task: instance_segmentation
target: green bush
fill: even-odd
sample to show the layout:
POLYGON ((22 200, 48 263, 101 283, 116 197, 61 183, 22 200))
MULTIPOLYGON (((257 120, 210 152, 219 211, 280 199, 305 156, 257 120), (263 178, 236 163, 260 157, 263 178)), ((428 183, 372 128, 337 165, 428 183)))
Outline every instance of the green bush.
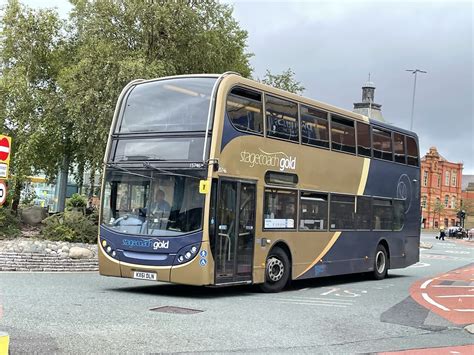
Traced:
POLYGON ((18 218, 14 215, 11 209, 4 207, 0 206, 0 238, 11 237, 15 237, 20 235, 20 222, 18 218))
POLYGON ((94 215, 84 216, 82 213, 73 211, 67 211, 63 213, 59 213, 47 218, 42 222, 44 226, 41 232, 41 236, 45 239, 55 241, 80 242, 87 243, 96 243, 98 230, 94 215))
POLYGON ((76 193, 74 193, 66 202, 66 206, 72 208, 85 208, 87 205, 87 199, 86 197, 76 193))

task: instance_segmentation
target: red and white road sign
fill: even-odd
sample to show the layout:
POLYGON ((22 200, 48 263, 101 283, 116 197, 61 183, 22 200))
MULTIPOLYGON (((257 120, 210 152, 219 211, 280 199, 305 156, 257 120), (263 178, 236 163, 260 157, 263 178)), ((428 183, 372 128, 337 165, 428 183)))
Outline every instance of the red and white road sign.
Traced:
POLYGON ((10 144, 9 139, 5 136, 0 136, 0 161, 8 162, 9 161, 10 149, 10 144))
POLYGON ((0 180, 0 206, 4 204, 6 199, 7 194, 7 190, 5 182, 2 180, 0 180))
POLYGON ((11 138, 7 136, 0 134, 0 179, 3 178, 7 178, 8 176, 9 166, 11 147, 11 138))

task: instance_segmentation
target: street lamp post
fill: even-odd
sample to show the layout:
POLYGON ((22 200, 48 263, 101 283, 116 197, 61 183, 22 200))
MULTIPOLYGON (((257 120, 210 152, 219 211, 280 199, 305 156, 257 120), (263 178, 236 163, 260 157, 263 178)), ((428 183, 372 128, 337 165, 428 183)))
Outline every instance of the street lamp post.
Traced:
POLYGON ((422 70, 416 69, 409 69, 405 70, 408 71, 414 74, 414 83, 412 100, 411 117, 410 130, 413 130, 413 120, 414 114, 415 98, 416 88, 417 74, 420 73, 427 73, 427 72, 422 70))

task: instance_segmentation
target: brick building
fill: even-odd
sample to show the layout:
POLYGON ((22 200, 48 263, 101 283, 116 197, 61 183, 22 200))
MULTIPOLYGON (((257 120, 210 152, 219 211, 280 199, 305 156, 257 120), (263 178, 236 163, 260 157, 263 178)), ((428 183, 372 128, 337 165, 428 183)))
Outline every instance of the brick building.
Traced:
POLYGON ((456 215, 460 208, 462 199, 461 190, 463 163, 457 163, 449 162, 439 154, 435 147, 431 147, 426 155, 421 160, 421 194, 422 216, 422 228, 436 228, 454 226, 459 222, 456 215))
POLYGON ((474 228, 474 175, 463 175, 462 180, 462 209, 466 212, 465 227, 466 229, 474 228))

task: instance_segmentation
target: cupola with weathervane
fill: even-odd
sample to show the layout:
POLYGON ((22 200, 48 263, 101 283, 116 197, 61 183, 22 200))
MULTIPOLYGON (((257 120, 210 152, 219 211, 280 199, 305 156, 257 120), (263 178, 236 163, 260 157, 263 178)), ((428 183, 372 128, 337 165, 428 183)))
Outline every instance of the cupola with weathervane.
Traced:
POLYGON ((362 88, 362 102, 354 103, 354 107, 353 112, 361 114, 366 116, 372 119, 381 120, 379 121, 385 122, 381 110, 381 104, 374 103, 375 91, 375 85, 370 79, 370 73, 367 81, 362 88))

